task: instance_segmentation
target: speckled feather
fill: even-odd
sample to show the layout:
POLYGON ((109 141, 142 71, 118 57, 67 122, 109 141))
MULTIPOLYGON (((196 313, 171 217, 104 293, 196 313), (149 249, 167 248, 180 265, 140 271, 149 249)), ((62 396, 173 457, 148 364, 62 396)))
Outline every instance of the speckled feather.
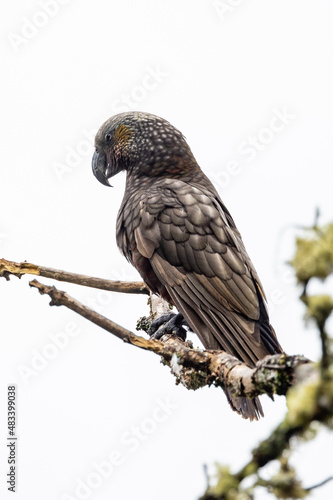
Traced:
MULTIPOLYGON (((102 126, 96 138, 96 148, 103 149, 109 165, 113 168, 112 175, 123 169, 127 170, 126 189, 117 222, 117 244, 127 259, 135 266, 150 289, 177 307, 207 349, 221 349, 236 356, 241 360, 251 365, 268 354, 282 352, 274 331, 269 322, 262 286, 233 220, 212 184, 199 167, 182 134, 166 121, 153 115, 129 112, 112 118, 102 126), (109 152, 102 141, 107 131, 117 130, 120 125, 132 132, 118 159, 114 149, 119 146, 119 140, 109 152)), ((258 399, 235 398, 226 393, 232 408, 247 418, 255 419, 264 414, 258 399)))

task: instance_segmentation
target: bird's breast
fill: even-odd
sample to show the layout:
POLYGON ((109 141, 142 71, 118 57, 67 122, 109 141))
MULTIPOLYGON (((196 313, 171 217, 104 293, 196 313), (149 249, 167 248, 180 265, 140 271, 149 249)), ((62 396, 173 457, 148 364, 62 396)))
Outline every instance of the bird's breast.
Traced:
POLYGON ((126 258, 133 263, 133 253, 137 250, 136 245, 134 232, 140 221, 140 202, 144 194, 140 190, 132 191, 126 190, 124 196, 121 206, 118 213, 116 231, 117 245, 126 258))

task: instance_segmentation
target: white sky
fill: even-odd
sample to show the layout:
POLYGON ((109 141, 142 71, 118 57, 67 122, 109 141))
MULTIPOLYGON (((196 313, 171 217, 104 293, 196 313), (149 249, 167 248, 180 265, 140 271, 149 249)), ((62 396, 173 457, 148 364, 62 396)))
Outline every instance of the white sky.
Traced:
MULTIPOLYGON (((199 163, 215 183, 238 226, 270 300, 271 320, 286 351, 317 359, 319 352, 318 333, 311 327, 304 329, 299 293, 285 263, 292 255, 296 226, 312 224, 316 206, 320 206, 322 223, 332 220, 333 96, 331 1, 251 1, 145 0, 105 1, 50 0, 9 2, 3 1, 0 21, 2 74, 1 111, 0 251, 2 257, 113 279, 135 279, 139 277, 115 248, 115 218, 123 195, 124 175, 114 179, 112 191, 99 184, 91 173, 92 135, 102 122, 118 111, 133 109, 151 112, 167 119, 184 133, 199 163)), ((18 500, 84 498, 84 491, 74 493, 79 481, 98 481, 95 464, 115 459, 114 471, 85 496, 94 500, 139 498, 195 500, 206 488, 203 463, 212 471, 215 460, 238 469, 249 459, 251 448, 267 436, 286 413, 284 398, 264 402, 265 420, 250 424, 231 412, 221 391, 213 388, 190 393, 178 385, 155 356, 126 345, 67 310, 48 307, 47 299, 28 287, 28 277, 0 282, 1 322, 1 443, 0 450, 1 498, 10 498, 4 481, 8 469, 5 442, 7 385, 14 382, 18 388, 18 500), (32 368, 37 353, 50 352, 56 333, 63 332, 69 343, 24 380, 22 369, 32 368), (142 438, 132 438, 137 426, 143 428, 142 438)), ((128 328, 134 329, 137 318, 149 312, 142 297, 109 294, 59 283, 61 288, 128 328)), ((325 459, 333 445, 332 437, 322 430, 315 442, 298 447, 293 459, 307 487, 332 475, 332 460, 325 459)), ((333 497, 332 482, 311 495, 314 500, 333 497)), ((257 499, 271 498, 259 492, 257 499)))

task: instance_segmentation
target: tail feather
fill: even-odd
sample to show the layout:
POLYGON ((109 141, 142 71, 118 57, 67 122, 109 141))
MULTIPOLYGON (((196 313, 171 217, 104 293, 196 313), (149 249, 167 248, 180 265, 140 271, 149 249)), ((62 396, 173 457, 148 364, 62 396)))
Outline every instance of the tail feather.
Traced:
POLYGON ((283 349, 279 343, 274 329, 270 323, 269 320, 267 309, 265 304, 263 295, 256 281, 254 282, 257 292, 259 303, 259 308, 260 314, 258 322, 260 333, 260 337, 267 350, 269 354, 283 353, 283 349))
MULTIPOLYGON (((209 304, 206 297, 198 290, 193 290, 193 283, 183 282, 182 286, 166 287, 169 294, 177 308, 183 315, 190 327, 199 337, 206 349, 220 349, 230 353, 251 366, 255 365, 256 361, 263 358, 268 354, 283 352, 272 327, 269 322, 267 311, 262 297, 258 289, 260 316, 258 320, 251 320, 233 311, 227 310, 221 303, 218 310, 209 304), (200 300, 200 306, 195 302, 198 296, 200 300)), ((257 420, 265 415, 258 398, 251 399, 244 397, 234 397, 228 389, 224 391, 232 409, 246 419, 257 420)))
POLYGON ((261 404, 259 398, 249 399, 245 397, 236 397, 232 395, 230 391, 226 388, 225 393, 228 401, 232 409, 242 416, 244 419, 248 419, 252 421, 255 420, 259 420, 260 417, 264 417, 263 409, 261 404))

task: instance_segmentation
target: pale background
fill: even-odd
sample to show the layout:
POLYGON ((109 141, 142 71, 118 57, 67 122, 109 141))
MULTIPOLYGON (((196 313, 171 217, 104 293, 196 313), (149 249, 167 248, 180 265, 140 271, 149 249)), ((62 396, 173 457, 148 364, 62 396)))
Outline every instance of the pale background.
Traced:
MULTIPOLYGON (((91 174, 94 130, 115 112, 132 109, 151 112, 167 119, 184 133, 198 161, 214 182, 237 224, 269 297, 272 322, 285 350, 317 359, 320 352, 317 331, 312 327, 305 329, 302 321, 303 309, 286 261, 292 256, 296 227, 312 225, 316 205, 322 210, 321 222, 332 221, 333 95, 331 1, 284 0, 270 1, 129 0, 125 1, 15 1, 2 1, 1 28, 1 59, 2 63, 1 120, 0 243, 2 257, 113 279, 138 279, 137 275, 120 254, 115 243, 115 218, 123 195, 124 175, 113 179, 114 189, 103 187, 91 174), (289 116, 279 132, 266 130, 277 111, 289 116), (260 149, 244 155, 244 144, 250 136, 258 137, 260 149)), ((251 424, 230 411, 222 392, 214 388, 191 392, 175 385, 174 379, 154 355, 127 345, 63 308, 49 308, 47 299, 28 287, 28 277, 0 282, 1 320, 1 413, 0 478, 2 498, 12 498, 6 490, 6 387, 11 382, 18 386, 18 500, 131 498, 196 500, 206 487, 203 463, 213 473, 215 460, 238 469, 250 458, 250 450, 279 423, 286 411, 284 398, 277 398, 274 404, 264 397, 265 419, 251 424), (109 477, 98 482, 95 465, 106 461, 118 449, 122 463, 115 466, 109 477), (92 490, 75 492, 79 481, 97 481, 92 490), (168 414, 158 405, 169 400, 172 406, 168 414), (50 357, 36 366, 36 353, 50 357), (55 337, 68 344, 62 349, 55 347, 55 337), (136 427, 141 428, 141 438, 132 438, 136 427)), ((147 313, 146 299, 58 284, 61 288, 133 331, 137 318, 147 313)), ((322 430, 315 442, 295 446, 293 462, 307 487, 332 475, 332 436, 322 430)), ((313 500, 333 498, 332 483, 312 493, 313 500)), ((272 498, 263 491, 256 498, 272 498)))

